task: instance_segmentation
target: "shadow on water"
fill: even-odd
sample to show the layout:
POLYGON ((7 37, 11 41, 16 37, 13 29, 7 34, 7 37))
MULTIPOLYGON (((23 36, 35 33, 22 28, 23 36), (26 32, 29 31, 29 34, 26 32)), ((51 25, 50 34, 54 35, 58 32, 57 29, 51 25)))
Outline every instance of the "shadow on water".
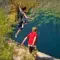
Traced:
MULTIPOLYGON (((29 24, 25 25, 24 29, 20 32, 17 38, 12 38, 15 40, 21 43, 24 38, 27 34, 31 32, 31 28, 34 26, 37 26, 38 28, 38 34, 37 47, 38 50, 45 53, 55 57, 58 58, 60 58, 60 24, 57 23, 58 20, 60 20, 60 18, 58 18, 54 16, 50 15, 51 16, 44 16, 44 14, 40 14, 35 20, 35 21, 30 22, 29 24)), ((26 47, 27 45, 27 40, 25 43, 26 47)), ((17 28, 14 33, 15 35, 15 33, 17 30, 17 28)))

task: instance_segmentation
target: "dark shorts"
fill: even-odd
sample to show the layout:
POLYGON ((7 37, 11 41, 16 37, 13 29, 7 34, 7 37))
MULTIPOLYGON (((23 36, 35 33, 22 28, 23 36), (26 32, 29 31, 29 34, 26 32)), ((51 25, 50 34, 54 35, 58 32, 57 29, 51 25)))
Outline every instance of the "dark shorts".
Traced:
POLYGON ((35 47, 29 46, 29 52, 32 53, 35 49, 35 47))
POLYGON ((24 20, 24 23, 29 23, 28 19, 26 18, 24 18, 23 22, 24 20))
POLYGON ((21 25, 20 27, 18 24, 18 29, 22 30, 23 29, 21 25))

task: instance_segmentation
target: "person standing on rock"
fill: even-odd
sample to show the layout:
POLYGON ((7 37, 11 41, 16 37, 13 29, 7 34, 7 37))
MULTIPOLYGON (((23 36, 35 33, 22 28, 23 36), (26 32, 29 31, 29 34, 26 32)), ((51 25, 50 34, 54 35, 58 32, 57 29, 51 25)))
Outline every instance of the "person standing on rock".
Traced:
POLYGON ((32 30, 33 31, 26 36, 21 44, 22 46, 27 39, 28 39, 28 45, 30 54, 31 53, 35 50, 36 46, 36 42, 38 34, 37 33, 37 27, 33 27, 32 30))

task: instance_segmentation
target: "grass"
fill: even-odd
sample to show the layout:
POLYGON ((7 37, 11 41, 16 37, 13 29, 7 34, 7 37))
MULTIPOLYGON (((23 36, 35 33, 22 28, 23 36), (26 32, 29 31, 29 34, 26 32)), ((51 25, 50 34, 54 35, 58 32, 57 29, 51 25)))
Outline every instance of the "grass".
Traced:
POLYGON ((9 47, 6 41, 6 38, 9 38, 7 36, 9 36, 9 35, 7 35, 7 33, 12 32, 12 27, 10 26, 11 24, 10 25, 6 15, 7 16, 5 12, 4 9, 0 9, 0 60, 12 60, 12 47, 9 47), (6 35, 7 35, 7 36, 6 35))

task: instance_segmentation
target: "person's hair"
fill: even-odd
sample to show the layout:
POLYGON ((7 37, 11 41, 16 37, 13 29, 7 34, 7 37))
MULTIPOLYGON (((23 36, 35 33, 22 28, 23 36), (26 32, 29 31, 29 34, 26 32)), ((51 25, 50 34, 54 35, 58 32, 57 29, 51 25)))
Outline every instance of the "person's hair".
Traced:
POLYGON ((22 9, 23 11, 26 10, 26 7, 23 7, 22 9))
POLYGON ((38 32, 37 31, 37 27, 32 27, 32 31, 38 32))

